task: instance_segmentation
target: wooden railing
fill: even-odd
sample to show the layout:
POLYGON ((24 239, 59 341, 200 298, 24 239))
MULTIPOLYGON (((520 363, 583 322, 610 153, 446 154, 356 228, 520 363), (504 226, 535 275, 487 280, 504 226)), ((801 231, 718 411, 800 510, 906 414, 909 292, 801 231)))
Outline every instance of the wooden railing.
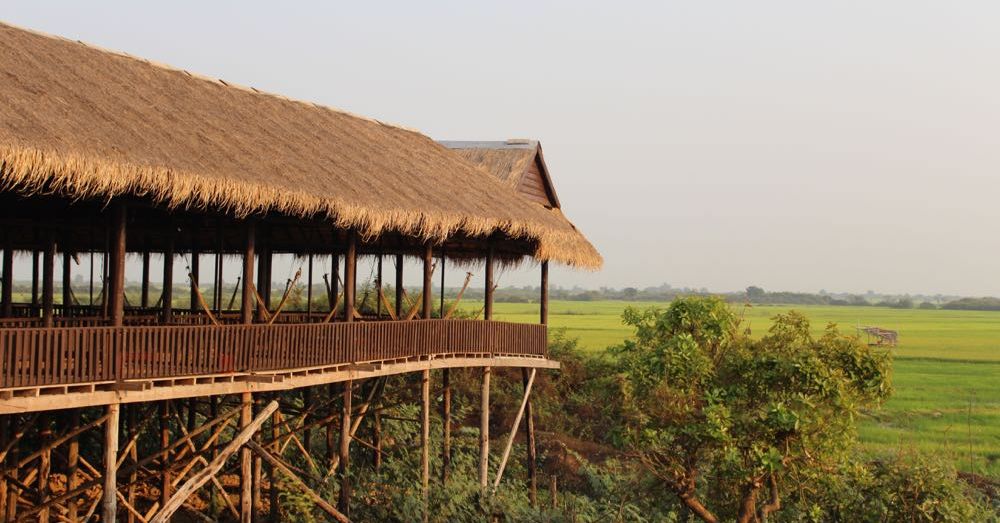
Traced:
POLYGON ((0 388, 29 387, 138 379, 152 379, 239 372, 260 372, 438 355, 463 353, 546 356, 547 338, 545 325, 469 320, 419 320, 415 321, 278 325, 87 327, 0 329, 0 388))

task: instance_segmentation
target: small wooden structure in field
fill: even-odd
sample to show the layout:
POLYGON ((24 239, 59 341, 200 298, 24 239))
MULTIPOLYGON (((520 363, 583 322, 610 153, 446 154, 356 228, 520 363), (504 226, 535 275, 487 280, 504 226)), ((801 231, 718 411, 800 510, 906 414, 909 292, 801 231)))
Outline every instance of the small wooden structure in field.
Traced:
POLYGON ((858 329, 866 334, 869 347, 870 346, 881 346, 896 347, 898 340, 898 331, 886 329, 875 326, 863 326, 858 329))

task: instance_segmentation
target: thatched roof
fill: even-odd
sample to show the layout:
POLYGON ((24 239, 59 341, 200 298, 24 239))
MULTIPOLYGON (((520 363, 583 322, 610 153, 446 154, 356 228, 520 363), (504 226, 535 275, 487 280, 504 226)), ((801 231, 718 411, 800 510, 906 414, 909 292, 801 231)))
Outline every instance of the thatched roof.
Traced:
POLYGON ((242 216, 269 211, 304 217, 326 216, 340 227, 357 229, 370 238, 391 230, 437 242, 456 232, 480 237, 497 232, 536 243, 535 257, 591 269, 601 266, 600 254, 567 220, 516 195, 486 173, 420 133, 323 106, 293 100, 232 85, 83 44, 0 24, 0 189, 27 194, 42 191, 78 198, 145 197, 172 208, 207 209, 242 216))
POLYGON ((442 145, 454 151, 471 162, 482 167, 507 186, 517 189, 523 185, 526 177, 532 176, 532 167, 536 165, 549 198, 551 207, 559 208, 560 204, 543 157, 540 143, 536 140, 520 139, 511 139, 504 141, 440 141, 442 145))

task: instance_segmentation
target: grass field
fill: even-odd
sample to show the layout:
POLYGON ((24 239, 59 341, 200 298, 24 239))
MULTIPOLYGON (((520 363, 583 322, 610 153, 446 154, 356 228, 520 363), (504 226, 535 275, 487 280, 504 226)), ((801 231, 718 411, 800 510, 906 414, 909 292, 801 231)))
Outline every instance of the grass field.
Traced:
MULTIPOLYGON (((794 308, 807 315, 818 333, 830 322, 837 323, 844 332, 852 333, 857 324, 878 326, 900 331, 900 345, 894 352, 894 394, 881 411, 873 413, 862 421, 859 434, 865 448, 874 453, 899 449, 931 452, 954 462, 961 469, 1000 478, 1000 312, 925 310, 901 310, 875 307, 755 306, 744 311, 745 317, 754 334, 765 332, 774 314, 794 308)), ((618 343, 632 333, 620 321, 621 312, 629 303, 610 301, 586 302, 557 302, 550 305, 550 325, 554 328, 565 328, 569 336, 579 338, 581 348, 594 352, 618 343)), ((497 319, 528 322, 537 321, 538 305, 499 303, 496 308, 497 319)), ((639 308, 666 304, 638 303, 639 308)))

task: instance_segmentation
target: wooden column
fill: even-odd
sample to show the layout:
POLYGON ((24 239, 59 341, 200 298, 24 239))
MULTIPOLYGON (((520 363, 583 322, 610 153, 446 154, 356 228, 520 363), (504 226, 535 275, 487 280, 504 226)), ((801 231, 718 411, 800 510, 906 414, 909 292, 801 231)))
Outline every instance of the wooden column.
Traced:
POLYGON ((4 317, 11 317, 13 313, 13 272, 14 252, 10 244, 4 247, 3 254, 2 285, 2 297, 0 297, 0 310, 0 314, 4 317))
POLYGON ((421 480, 423 504, 423 521, 427 522, 429 518, 429 506, 428 502, 430 470, 429 459, 430 412, 430 369, 422 370, 421 391, 422 402, 421 407, 421 480))
POLYGON ((32 249, 32 271, 31 294, 31 302, 32 306, 37 307, 39 304, 40 295, 39 290, 39 279, 40 257, 38 249, 32 249))
POLYGON ((103 478, 104 479, 101 521, 106 522, 117 521, 117 463, 120 404, 112 404, 105 407, 108 418, 105 422, 105 434, 103 478))
POLYGON ((546 326, 548 322, 549 302, 549 264, 547 260, 541 263, 540 288, 540 323, 546 326))
MULTIPOLYGON (((12 481, 7 490, 5 505, 5 509, 3 514, 5 523, 12 523, 16 521, 17 517, 17 501, 20 495, 20 490, 12 481)), ((16 481, 19 477, 17 464, 19 456, 19 446, 16 445, 12 447, 4 461, 4 469, 7 476, 16 481)), ((12 414, 3 417, 9 418, 8 425, 8 431, 6 435, 8 439, 13 439, 21 429, 18 423, 19 418, 12 414)))
MULTIPOLYGON (((126 407, 126 411, 127 437, 131 440, 140 429, 140 424, 138 417, 139 404, 133 404, 126 407)), ((134 507, 136 497, 138 482, 138 471, 133 468, 129 475, 126 496, 126 501, 134 507)), ((133 463, 138 463, 138 451, 135 445, 132 445, 129 451, 129 456, 133 463)), ((135 523, 136 519, 135 515, 130 510, 128 513, 128 523, 135 523)))
POLYGON ((443 385, 442 398, 443 441, 442 460, 442 468, 441 473, 442 483, 447 483, 449 478, 451 463, 451 405, 452 393, 450 385, 450 368, 443 369, 442 384, 443 385))
POLYGON ((433 270, 432 245, 428 242, 425 245, 423 256, 423 273, 422 316, 423 319, 430 319, 432 316, 432 300, 433 282, 432 283, 433 270))
POLYGON ((383 294, 383 254, 380 252, 377 258, 376 290, 376 317, 380 319, 382 315, 382 302, 381 297, 383 294))
POLYGON ((49 232, 45 241, 45 247, 42 266, 42 310, 43 326, 48 328, 53 326, 54 322, 54 269, 56 246, 55 238, 53 234, 49 232))
MULTIPOLYGON (((276 469, 272 464, 268 463, 268 471, 269 487, 268 491, 269 505, 269 511, 268 520, 272 523, 280 523, 279 496, 279 492, 276 469)), ((270 441, 278 441, 279 432, 278 428, 280 411, 276 410, 271 416, 270 425, 270 441)), ((279 393, 273 396, 274 401, 279 401, 281 397, 279 393)), ((310 452, 308 446, 306 446, 306 452, 310 452)), ((304 416, 303 423, 307 422, 304 416)))
POLYGON ((345 256, 344 285, 345 321, 350 322, 354 321, 354 313, 356 305, 356 275, 357 253, 357 233, 353 231, 348 232, 347 249, 345 256))
MULTIPOLYGON (((172 494, 171 476, 170 469, 172 464, 170 458, 170 453, 168 452, 161 457, 160 466, 160 507, 165 506, 172 494)), ((168 401, 160 401, 158 404, 160 442, 160 452, 167 450, 170 446, 170 437, 169 424, 170 418, 168 401)))
POLYGON ((190 283, 190 302, 189 307, 191 311, 196 312, 200 310, 200 306, 198 298, 198 287, 201 281, 200 276, 200 251, 198 250, 196 240, 192 238, 192 246, 190 269, 192 280, 190 283))
POLYGON ((252 288, 250 284, 253 280, 254 272, 255 238, 256 240, 255 223, 252 221, 247 221, 246 226, 244 245, 243 262, 241 309, 241 324, 251 324, 253 321, 253 308, 254 300, 252 288))
POLYGON ((260 250, 258 257, 258 270, 256 286, 259 294, 263 303, 257 302, 257 322, 265 322, 265 309, 270 310, 271 262, 271 250, 265 245, 260 250))
POLYGON ((150 269, 150 252, 146 249, 142 254, 142 267, 141 284, 140 307, 146 310, 149 306, 149 291, 150 269))
POLYGON ((440 256, 441 271, 440 282, 440 318, 444 319, 445 311, 445 293, 446 277, 445 273, 446 265, 446 260, 443 248, 442 248, 440 256))
POLYGON ((488 248, 487 255, 485 262, 485 285, 484 320, 493 320, 494 290, 494 248, 491 244, 488 248))
MULTIPOLYGON (((79 458, 79 440, 78 436, 74 436, 69 441, 67 447, 67 467, 66 472, 67 480, 67 491, 71 491, 79 486, 78 476, 79 458)), ((78 523, 78 508, 76 500, 71 500, 66 503, 67 513, 67 519, 73 523, 78 523)), ((79 409, 70 409, 68 423, 69 430, 73 430, 80 425, 80 414, 79 409)))
POLYGON ((340 276, 340 258, 338 254, 334 253, 331 256, 331 265, 330 290, 328 300, 331 307, 335 304, 340 291, 339 285, 340 281, 339 274, 340 276))
POLYGON ((480 437, 480 451, 479 474, 480 485, 484 492, 488 485, 489 444, 490 392, 490 387, 491 367, 484 367, 481 385, 480 437))
POLYGON ((404 258, 402 254, 396 254, 395 281, 395 313, 397 318, 402 318, 404 309, 403 304, 403 297, 404 285, 403 280, 404 258))
POLYGON ((313 278, 313 255, 311 252, 308 256, 307 283, 307 316, 311 317, 312 310, 313 278))
MULTIPOLYGON (((243 446, 240 450, 240 517, 241 523, 251 523, 253 517, 252 498, 252 452, 249 447, 243 446)), ((253 418, 252 411, 252 402, 253 400, 251 392, 243 392, 241 396, 240 425, 241 430, 249 426, 253 418)))
POLYGON ((72 256, 64 248, 62 255, 62 300, 63 310, 62 314, 67 317, 72 316, 70 309, 72 303, 71 268, 72 256))
MULTIPOLYGON (((348 517, 350 516, 350 510, 351 486, 349 476, 349 447, 351 436, 352 380, 343 381, 342 402, 342 409, 339 454, 339 461, 340 489, 338 497, 338 510, 348 517)), ((349 253, 348 260, 352 258, 349 253)))
POLYGON ((163 285, 161 309, 162 316, 161 320, 163 324, 170 324, 172 321, 173 309, 172 305, 174 252, 174 230, 172 229, 168 231, 167 244, 164 251, 163 270, 163 285))
POLYGON ((113 206, 111 233, 110 237, 111 254, 109 270, 110 279, 109 284, 109 315, 113 326, 123 326, 124 312, 124 288, 126 241, 126 208, 124 204, 119 203, 113 206))

